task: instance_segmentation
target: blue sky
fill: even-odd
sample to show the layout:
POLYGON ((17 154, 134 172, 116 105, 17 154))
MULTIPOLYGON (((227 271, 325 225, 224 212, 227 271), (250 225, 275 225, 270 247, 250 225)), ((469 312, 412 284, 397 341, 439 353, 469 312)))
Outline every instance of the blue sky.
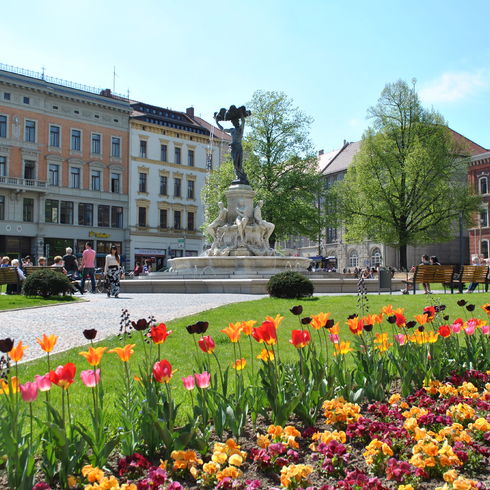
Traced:
POLYGON ((366 108, 375 104, 385 84, 401 78, 410 81, 414 76, 424 105, 437 109, 454 129, 485 147, 490 149, 490 44, 488 36, 489 1, 421 0, 406 1, 396 0, 349 1, 333 0, 240 0, 230 1, 160 0, 120 1, 86 0, 81 2, 25 0, 21 2, 3 2, 1 23, 2 43, 0 62, 37 71, 44 67, 48 75, 102 88, 112 88, 114 65, 117 73, 116 91, 146 102, 181 110, 193 104, 196 113, 210 120, 214 111, 225 105, 247 103, 256 89, 285 91, 304 112, 314 118, 311 135, 315 148, 329 151, 342 145, 343 140, 357 141, 369 123, 366 119, 366 108))

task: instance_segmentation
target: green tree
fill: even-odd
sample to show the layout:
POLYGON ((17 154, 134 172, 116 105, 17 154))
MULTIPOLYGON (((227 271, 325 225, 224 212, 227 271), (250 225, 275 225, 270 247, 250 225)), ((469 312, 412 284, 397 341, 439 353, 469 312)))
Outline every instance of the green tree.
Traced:
MULTIPOLYGON (((256 198, 264 201, 262 213, 264 219, 277 225, 271 239, 271 246, 278 239, 294 234, 316 238, 318 231, 318 217, 317 204, 318 196, 321 191, 321 180, 317 171, 317 162, 309 137, 309 130, 312 120, 296 107, 284 93, 271 91, 256 91, 247 106, 253 114, 246 119, 247 133, 243 143, 245 159, 244 166, 251 186, 257 194, 256 198)), ((207 210, 206 219, 208 223, 216 217, 218 201, 224 200, 224 192, 234 178, 232 163, 227 162, 211 174, 202 194, 207 210)))
POLYGON ((422 107, 414 87, 410 87, 406 82, 400 80, 395 83, 386 85, 376 106, 369 109, 368 113, 374 124, 363 135, 360 150, 348 170, 345 179, 335 186, 335 196, 338 206, 340 219, 346 229, 345 237, 347 241, 358 242, 367 239, 377 240, 398 248, 400 252, 400 267, 407 268, 407 246, 450 240, 455 233, 455 221, 461 216, 468 224, 471 220, 471 214, 478 208, 479 198, 472 193, 467 183, 467 152, 454 139, 441 115, 422 107))

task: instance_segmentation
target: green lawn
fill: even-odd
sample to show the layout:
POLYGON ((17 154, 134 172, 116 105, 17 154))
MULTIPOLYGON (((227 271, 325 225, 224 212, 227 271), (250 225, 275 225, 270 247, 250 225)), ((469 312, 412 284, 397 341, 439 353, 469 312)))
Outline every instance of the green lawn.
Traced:
POLYGON ((44 299, 40 297, 26 297, 22 295, 0 295, 0 310, 6 310, 39 306, 46 306, 55 304, 76 302, 78 299, 71 296, 65 296, 55 297, 48 299, 44 299))
MULTIPOLYGON (((226 336, 219 331, 230 323, 242 320, 257 320, 259 325, 266 315, 275 316, 278 312, 285 317, 278 331, 281 360, 285 360, 297 357, 295 349, 289 344, 290 331, 298 326, 298 318, 289 313, 289 308, 297 304, 303 305, 303 317, 321 312, 330 312, 332 318, 341 323, 341 340, 349 340, 352 336, 345 323, 347 316, 357 311, 357 296, 336 296, 297 300, 287 300, 267 298, 224 306, 195 315, 168 322, 167 327, 174 332, 161 347, 161 359, 167 359, 176 371, 171 385, 177 401, 189 402, 187 396, 182 387, 181 378, 195 372, 195 355, 208 356, 200 351, 196 353, 192 336, 185 330, 186 326, 199 320, 208 321, 210 325, 207 334, 213 336, 216 342, 216 353, 223 367, 230 366, 234 358, 232 345, 226 336)), ((422 312, 424 307, 431 304, 445 304, 447 308, 446 312, 453 319, 459 316, 469 319, 470 313, 455 304, 463 295, 420 295, 401 296, 369 295, 369 312, 378 312, 384 305, 391 304, 395 307, 403 307, 408 318, 422 312)), ((70 387, 70 396, 73 406, 84 408, 74 411, 86 421, 88 416, 87 405, 89 399, 89 389, 82 384, 79 378, 79 372, 89 368, 88 363, 77 353, 87 348, 77 348, 51 356, 51 367, 71 361, 77 365, 77 381, 70 387)), ((116 355, 106 353, 102 361, 102 377, 104 386, 106 404, 116 427, 118 408, 118 390, 122 368, 122 364, 116 355)), ((132 373, 138 375, 138 365, 145 355, 143 343, 139 332, 133 332, 132 338, 120 340, 116 335, 97 344, 111 348, 129 343, 136 343, 135 352, 130 362, 132 373)), ((44 374, 47 370, 46 358, 20 365, 21 382, 32 380, 35 374, 44 374)), ((473 314, 481 317, 485 315, 479 307, 490 300, 490 294, 464 295, 465 299, 475 302, 477 307, 473 314)), ((248 339, 242 337, 241 343, 242 355, 248 362, 245 372, 250 373, 250 348, 248 339)), ((152 347, 151 358, 156 360, 156 348, 146 343, 147 355, 152 347)), ((114 333, 118 334, 119 318, 115 317, 113 321, 114 333)), ((254 356, 260 351, 261 346, 253 340, 254 356)), ((36 410, 41 410, 42 400, 37 400, 34 406, 36 410)), ((53 387, 52 392, 55 397, 59 396, 60 389, 53 387)), ((215 360, 209 355, 212 369, 216 369, 215 360)), ((382 329, 392 328, 383 322, 382 329)), ((147 314, 152 314, 150 306, 147 314)), ((48 326, 45 333, 50 334, 48 326)), ((32 349, 40 348, 36 344, 32 349)), ((77 329, 75 321, 73 328, 77 329)))

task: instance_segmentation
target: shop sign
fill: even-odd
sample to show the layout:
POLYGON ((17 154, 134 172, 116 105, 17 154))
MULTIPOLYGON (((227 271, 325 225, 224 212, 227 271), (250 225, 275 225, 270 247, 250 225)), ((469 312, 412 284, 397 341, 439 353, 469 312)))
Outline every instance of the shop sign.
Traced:
POLYGON ((89 233, 89 237, 104 238, 109 238, 111 234, 105 233, 90 231, 89 233))
POLYGON ((166 250, 156 249, 142 249, 136 248, 134 252, 136 256, 137 255, 148 255, 146 256, 166 255, 166 250))
POLYGON ((177 243, 177 248, 181 249, 185 249, 185 238, 182 238, 177 240, 178 244, 177 243))

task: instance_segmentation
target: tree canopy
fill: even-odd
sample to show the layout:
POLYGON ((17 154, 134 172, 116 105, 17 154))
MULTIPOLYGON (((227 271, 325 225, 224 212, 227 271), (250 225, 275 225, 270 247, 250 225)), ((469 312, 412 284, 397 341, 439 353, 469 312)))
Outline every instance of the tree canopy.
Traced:
MULTIPOLYGON (((244 165, 250 184, 257 195, 256 199, 262 199, 264 203, 262 214, 264 219, 276 225, 271 241, 294 234, 316 237, 318 232, 318 194, 322 188, 317 169, 317 162, 309 136, 309 131, 312 120, 296 107, 291 99, 285 93, 270 91, 256 91, 247 106, 253 114, 245 120, 248 127, 243 143, 244 151, 244 165)), ((234 178, 232 162, 225 162, 220 168, 212 172, 204 189, 202 196, 206 206, 206 222, 213 221, 217 212, 217 201, 224 200, 224 192, 234 178)))
POLYGON ((346 241, 357 242, 366 239, 376 240, 400 248, 400 267, 407 267, 406 246, 450 240, 454 236, 455 220, 460 218, 470 223, 472 212, 478 208, 479 198, 472 193, 467 183, 467 151, 456 142, 441 115, 434 111, 422 107, 414 86, 410 87, 405 81, 400 81, 386 85, 377 104, 367 111, 374 124, 363 135, 361 146, 343 181, 336 184, 334 191, 338 205, 339 217, 346 230, 345 235, 346 241))

